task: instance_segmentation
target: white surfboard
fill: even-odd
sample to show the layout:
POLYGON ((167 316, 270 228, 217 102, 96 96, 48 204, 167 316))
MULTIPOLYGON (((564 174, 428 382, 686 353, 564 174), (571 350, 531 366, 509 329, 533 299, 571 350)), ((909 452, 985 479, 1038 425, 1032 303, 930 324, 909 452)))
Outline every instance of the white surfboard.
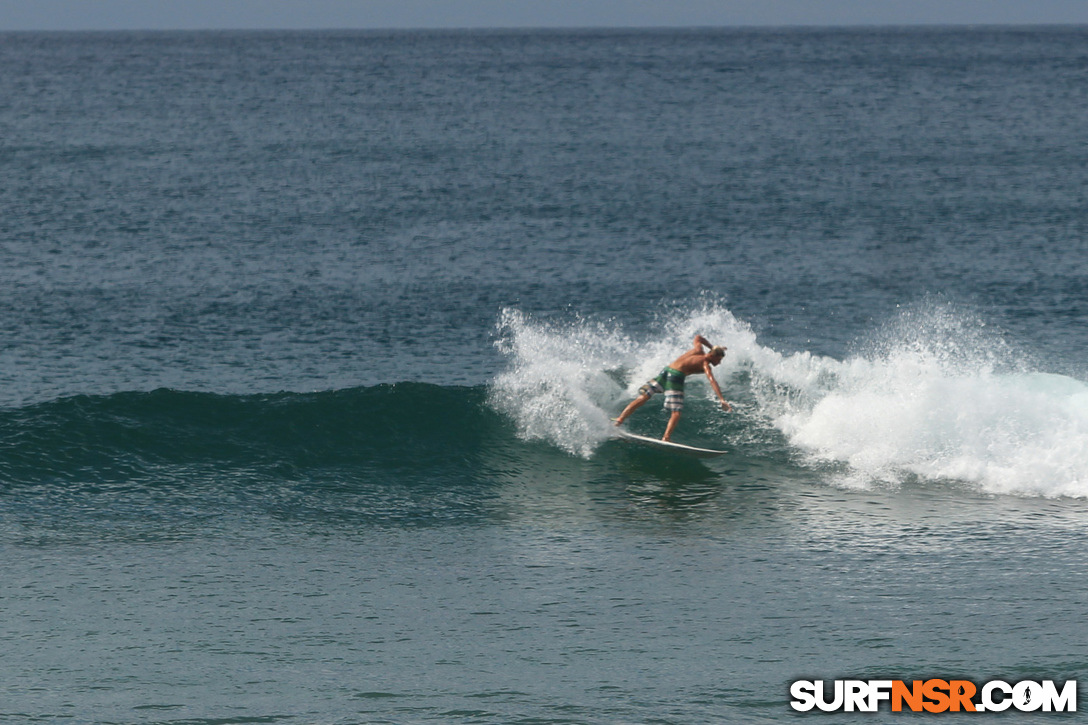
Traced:
POLYGON ((667 442, 660 439, 633 434, 621 429, 617 429, 618 436, 636 443, 660 450, 668 451, 698 458, 711 458, 725 454, 727 451, 708 449, 689 446, 672 442, 667 442))

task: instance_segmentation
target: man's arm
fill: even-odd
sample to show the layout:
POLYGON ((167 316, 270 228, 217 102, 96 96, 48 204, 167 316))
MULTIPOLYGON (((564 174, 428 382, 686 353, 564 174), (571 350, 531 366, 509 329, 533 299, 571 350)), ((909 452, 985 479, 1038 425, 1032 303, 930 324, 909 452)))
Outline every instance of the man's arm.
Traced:
POLYGON ((712 372, 712 366, 708 361, 704 360, 703 365, 704 371, 713 389, 721 401, 722 408, 727 412, 731 412, 732 410, 730 404, 726 401, 712 372))
POLYGON ((694 349, 701 353, 702 351, 702 347, 710 348, 714 347, 712 345, 706 338, 699 334, 696 334, 694 338, 693 345, 694 349))

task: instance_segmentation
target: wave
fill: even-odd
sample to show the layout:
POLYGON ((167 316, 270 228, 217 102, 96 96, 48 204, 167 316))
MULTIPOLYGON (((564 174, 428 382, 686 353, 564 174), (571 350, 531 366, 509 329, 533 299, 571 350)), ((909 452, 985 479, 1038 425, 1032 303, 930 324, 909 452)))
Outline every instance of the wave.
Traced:
MULTIPOLYGON (((609 419, 698 332, 730 349, 716 376, 737 412, 724 415, 702 376, 692 378, 677 440, 733 451, 720 465, 742 477, 748 463, 792 477, 851 487, 895 486, 914 479, 968 485, 992 494, 1088 497, 1088 383, 1046 371, 1018 356, 979 320, 953 309, 934 306, 906 311, 875 333, 859 353, 841 360, 808 352, 782 353, 762 344, 753 329, 720 304, 705 302, 690 309, 668 309, 637 335, 611 320, 544 321, 511 309, 500 317, 498 346, 506 358, 506 368, 487 385, 465 387, 401 383, 304 394, 227 395, 169 390, 72 397, 0 411, 0 487, 62 482, 153 488, 171 483, 192 487, 194 480, 263 485, 280 482, 352 487, 361 483, 413 488, 413 499, 467 486, 481 495, 496 482, 547 477, 589 458, 606 467, 617 448, 609 419)), ((666 417, 656 400, 635 413, 628 425, 636 432, 661 434, 666 417)))
POLYGON ((97 396, 76 396, 0 412, 0 483, 38 483, 50 481, 99 482, 168 477, 169 470, 192 471, 203 468, 223 477, 248 471, 259 477, 286 477, 335 470, 373 478, 467 475, 472 469, 472 458, 487 440, 511 440, 507 425, 485 405, 485 389, 404 383, 307 394, 293 393, 241 396, 164 389, 97 396))
MULTIPOLYGON (((738 402, 735 416, 718 414, 710 387, 693 377, 682 427, 685 436, 718 446, 739 447, 756 458, 785 441, 798 465, 815 470, 830 484, 857 487, 902 483, 910 478, 966 483, 991 494, 1088 497, 1088 385, 1074 378, 1042 371, 1019 355, 980 319, 947 305, 925 304, 903 311, 887 325, 875 331, 861 352, 844 360, 803 352, 784 354, 760 344, 753 329, 720 304, 705 301, 689 310, 665 310, 655 322, 656 331, 636 338, 612 321, 541 321, 514 309, 505 311, 499 323, 500 347, 508 361, 507 370, 493 382, 491 404, 515 421, 520 438, 543 440, 572 454, 591 457, 609 435, 608 419, 637 393, 637 388, 701 333, 730 351, 716 374, 727 397, 738 402)), ((637 412, 630 425, 663 429, 664 417, 637 412)))

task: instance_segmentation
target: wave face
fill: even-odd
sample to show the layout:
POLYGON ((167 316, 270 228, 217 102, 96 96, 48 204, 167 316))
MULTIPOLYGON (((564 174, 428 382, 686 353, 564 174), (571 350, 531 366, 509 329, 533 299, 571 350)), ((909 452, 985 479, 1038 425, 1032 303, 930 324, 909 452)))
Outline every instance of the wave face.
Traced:
MULTIPOLYGON (((635 339, 617 325, 579 320, 558 323, 538 321, 511 310, 501 319, 502 347, 510 368, 494 382, 493 405, 515 420, 521 438, 543 440, 575 455, 590 456, 608 436, 607 418, 636 394, 638 386, 689 344, 696 332, 730 348, 716 375, 738 410, 734 417, 717 413, 712 392, 706 383, 691 384, 682 435, 719 445, 745 448, 748 455, 767 455, 784 437, 797 465, 817 470, 830 483, 855 487, 901 483, 908 478, 965 483, 994 494, 1088 497, 1088 385, 1071 377, 1045 372, 1015 353, 981 321, 946 306, 929 304, 907 311, 871 337, 863 352, 842 361, 806 352, 784 354, 761 345, 751 327, 720 305, 708 303, 689 311, 670 310, 661 314, 660 332, 635 339)), ((663 415, 644 425, 664 427, 663 415)))
POLYGON ((8 485, 54 481, 105 482, 170 479, 170 470, 182 475, 198 470, 267 479, 326 475, 371 480, 442 477, 446 481, 475 475, 471 458, 482 448, 484 438, 502 436, 503 422, 484 405, 484 389, 404 383, 308 394, 288 393, 242 396, 160 390, 97 396, 77 396, 0 412, 0 434, 5 442, 0 452, 0 481, 8 485))

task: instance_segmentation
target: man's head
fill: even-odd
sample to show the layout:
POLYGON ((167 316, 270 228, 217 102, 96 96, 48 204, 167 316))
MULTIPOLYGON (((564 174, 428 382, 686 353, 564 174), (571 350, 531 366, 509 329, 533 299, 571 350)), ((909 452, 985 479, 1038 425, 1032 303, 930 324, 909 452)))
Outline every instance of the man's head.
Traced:
POLYGON ((718 365, 724 357, 726 348, 722 346, 713 346, 708 354, 707 359, 712 365, 718 365))

